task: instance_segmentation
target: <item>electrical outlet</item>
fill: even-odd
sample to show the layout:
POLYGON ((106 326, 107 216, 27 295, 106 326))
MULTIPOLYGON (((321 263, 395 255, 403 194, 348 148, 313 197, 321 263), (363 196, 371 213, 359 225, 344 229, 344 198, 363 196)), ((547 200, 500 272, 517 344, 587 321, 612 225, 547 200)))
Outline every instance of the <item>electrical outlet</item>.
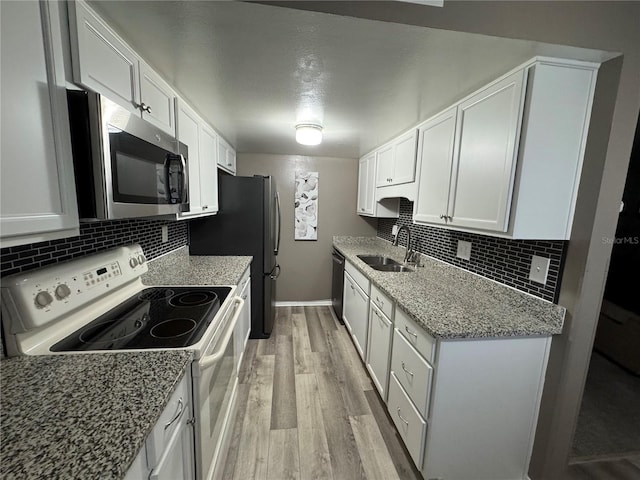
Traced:
POLYGON ((470 260, 471 250, 472 244, 471 242, 459 240, 458 242, 457 251, 457 255, 456 255, 458 258, 466 260, 470 260))
POLYGON ((399 228, 398 225, 393 225, 392 228, 392 234, 394 237, 397 236, 399 228))
POLYGON ((168 241, 168 227, 167 225, 163 225, 162 227, 161 225, 161 239, 162 243, 167 243, 168 241))
POLYGON ((543 285, 546 284, 547 277, 550 261, 551 259, 534 255, 533 254, 529 275, 529 280, 543 285))

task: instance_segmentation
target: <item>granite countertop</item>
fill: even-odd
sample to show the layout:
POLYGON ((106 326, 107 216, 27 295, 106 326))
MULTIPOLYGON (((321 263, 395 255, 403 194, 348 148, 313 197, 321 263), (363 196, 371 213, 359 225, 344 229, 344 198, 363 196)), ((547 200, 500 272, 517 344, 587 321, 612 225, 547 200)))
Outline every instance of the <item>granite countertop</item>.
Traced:
POLYGON ((385 272, 374 270, 358 258, 358 254, 387 256, 402 262, 406 247, 393 247, 390 242, 376 237, 333 237, 333 244, 351 263, 374 283, 397 302, 398 306, 433 336, 447 339, 456 338, 481 338, 515 336, 547 336, 561 333, 565 311, 562 307, 425 255, 420 256, 423 267, 416 268, 414 272, 385 272))
POLYGON ((147 285, 237 285, 252 261, 252 256, 189 256, 188 245, 148 262, 148 272, 142 276, 142 282, 147 285))
POLYGON ((192 360, 192 353, 186 349, 148 352, 75 354, 48 356, 25 356, 0 360, 1 386, 1 407, 0 416, 2 428, 0 478, 7 479, 81 478, 86 479, 122 479, 138 453, 192 360))

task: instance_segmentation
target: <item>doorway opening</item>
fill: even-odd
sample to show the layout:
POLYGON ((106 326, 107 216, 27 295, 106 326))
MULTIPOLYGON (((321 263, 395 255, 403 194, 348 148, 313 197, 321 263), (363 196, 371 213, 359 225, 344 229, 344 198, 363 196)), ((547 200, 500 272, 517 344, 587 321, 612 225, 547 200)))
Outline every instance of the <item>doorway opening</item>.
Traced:
POLYGON ((611 239, 602 238, 612 243, 612 253, 605 291, 572 449, 571 468, 592 471, 607 463, 607 469, 616 468, 622 469, 616 479, 640 478, 640 121, 637 127, 615 237, 611 239), (627 471, 630 476, 624 476, 627 471))

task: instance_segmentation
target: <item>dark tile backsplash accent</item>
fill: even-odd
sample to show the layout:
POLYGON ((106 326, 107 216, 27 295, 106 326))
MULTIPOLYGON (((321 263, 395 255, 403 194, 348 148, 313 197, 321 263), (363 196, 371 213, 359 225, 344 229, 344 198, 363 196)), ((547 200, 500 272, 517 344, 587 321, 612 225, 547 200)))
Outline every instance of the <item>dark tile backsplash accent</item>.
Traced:
MULTIPOLYGON (((400 209, 400 217, 396 219, 378 219, 377 236, 386 240, 393 241, 392 228, 394 224, 410 226, 414 239, 414 248, 420 252, 454 265, 547 300, 557 303, 566 245, 567 241, 529 240, 514 240, 456 231, 422 225, 412 224, 413 202, 401 198, 400 209), (531 259, 533 255, 537 255, 550 258, 550 266, 546 284, 542 285, 528 280, 531 259), (462 240, 472 242, 471 259, 467 261, 456 257, 458 240, 462 240)), ((401 232, 399 244, 406 245, 406 232, 401 232)))
POLYGON ((180 247, 188 244, 188 222, 184 221, 150 220, 144 219, 130 219, 123 220, 82 223, 80 227, 80 236, 6 248, 0 250, 0 277, 33 269, 87 255, 111 248, 135 243, 139 243, 148 259, 152 259, 180 247), (161 243, 161 228, 164 224, 168 226, 168 243, 161 243))

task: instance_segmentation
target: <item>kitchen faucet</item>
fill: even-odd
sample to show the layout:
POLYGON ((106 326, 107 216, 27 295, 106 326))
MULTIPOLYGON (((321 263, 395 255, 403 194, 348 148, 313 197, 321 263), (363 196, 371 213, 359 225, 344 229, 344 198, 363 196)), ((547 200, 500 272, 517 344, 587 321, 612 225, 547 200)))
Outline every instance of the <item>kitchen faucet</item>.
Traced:
POLYGON ((404 263, 410 263, 414 261, 415 253, 411 247, 411 231, 407 225, 404 225, 399 228, 393 243, 393 247, 398 245, 399 235, 401 231, 405 230, 407 233, 407 242, 405 254, 404 259, 404 263))

